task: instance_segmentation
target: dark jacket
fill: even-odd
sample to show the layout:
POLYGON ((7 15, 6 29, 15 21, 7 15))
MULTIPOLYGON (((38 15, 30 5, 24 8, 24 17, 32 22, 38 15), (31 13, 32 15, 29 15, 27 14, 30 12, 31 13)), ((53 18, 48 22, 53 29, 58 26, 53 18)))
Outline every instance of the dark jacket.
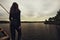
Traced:
POLYGON ((21 25, 20 18, 20 10, 18 9, 16 10, 11 10, 10 13, 9 20, 10 18, 10 23, 14 26, 20 26, 21 25))

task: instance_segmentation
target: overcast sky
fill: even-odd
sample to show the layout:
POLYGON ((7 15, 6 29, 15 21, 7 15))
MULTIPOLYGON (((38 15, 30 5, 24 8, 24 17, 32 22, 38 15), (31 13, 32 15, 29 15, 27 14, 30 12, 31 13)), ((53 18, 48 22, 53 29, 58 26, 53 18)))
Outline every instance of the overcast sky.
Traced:
MULTIPOLYGON (((42 21, 49 18, 50 17, 52 17, 56 15, 58 10, 59 10, 60 6, 60 0, 0 0, 0 4, 2 4, 8 11, 8 13, 13 2, 17 2, 19 6, 19 8, 21 11, 21 20, 24 21, 22 20, 29 21, 42 21)), ((0 18, 4 18, 8 18, 9 14, 8 16, 7 12, 4 11, 4 8, 3 10, 1 6, 0 9, 1 10, 0 13, 0 18)), ((3 19, 0 19, 1 20, 3 19)))

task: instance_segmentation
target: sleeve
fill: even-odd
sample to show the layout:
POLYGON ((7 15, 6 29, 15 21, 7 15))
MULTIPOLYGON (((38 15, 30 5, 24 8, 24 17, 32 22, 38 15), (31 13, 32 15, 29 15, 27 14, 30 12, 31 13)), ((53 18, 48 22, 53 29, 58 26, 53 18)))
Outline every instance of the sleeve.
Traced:
POLYGON ((19 17, 21 21, 21 19, 21 11, 19 11, 19 15, 20 15, 19 17))
POLYGON ((11 22, 12 18, 12 14, 11 13, 13 12, 10 11, 9 19, 11 22))
POLYGON ((11 20, 11 13, 9 16, 9 20, 11 20))
POLYGON ((20 10, 18 13, 18 20, 20 20, 20 10))

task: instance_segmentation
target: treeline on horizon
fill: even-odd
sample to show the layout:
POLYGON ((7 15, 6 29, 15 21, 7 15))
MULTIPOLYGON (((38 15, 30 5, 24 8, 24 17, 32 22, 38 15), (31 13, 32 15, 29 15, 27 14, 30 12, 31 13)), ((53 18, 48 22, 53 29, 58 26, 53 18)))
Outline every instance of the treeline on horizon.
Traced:
POLYGON ((52 17, 50 17, 47 21, 46 19, 44 23, 47 24, 60 24, 60 8, 59 11, 58 10, 56 16, 52 17))
MULTIPOLYGON (((21 23, 44 23, 44 21, 21 21, 21 23)), ((10 23, 10 21, 0 21, 0 23, 10 23)))

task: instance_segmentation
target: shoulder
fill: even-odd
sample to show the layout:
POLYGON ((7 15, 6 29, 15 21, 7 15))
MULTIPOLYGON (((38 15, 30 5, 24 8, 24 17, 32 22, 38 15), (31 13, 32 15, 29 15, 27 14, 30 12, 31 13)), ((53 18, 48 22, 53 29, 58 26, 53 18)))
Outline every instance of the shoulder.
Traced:
POLYGON ((18 11, 21 12, 21 10, 18 11))

